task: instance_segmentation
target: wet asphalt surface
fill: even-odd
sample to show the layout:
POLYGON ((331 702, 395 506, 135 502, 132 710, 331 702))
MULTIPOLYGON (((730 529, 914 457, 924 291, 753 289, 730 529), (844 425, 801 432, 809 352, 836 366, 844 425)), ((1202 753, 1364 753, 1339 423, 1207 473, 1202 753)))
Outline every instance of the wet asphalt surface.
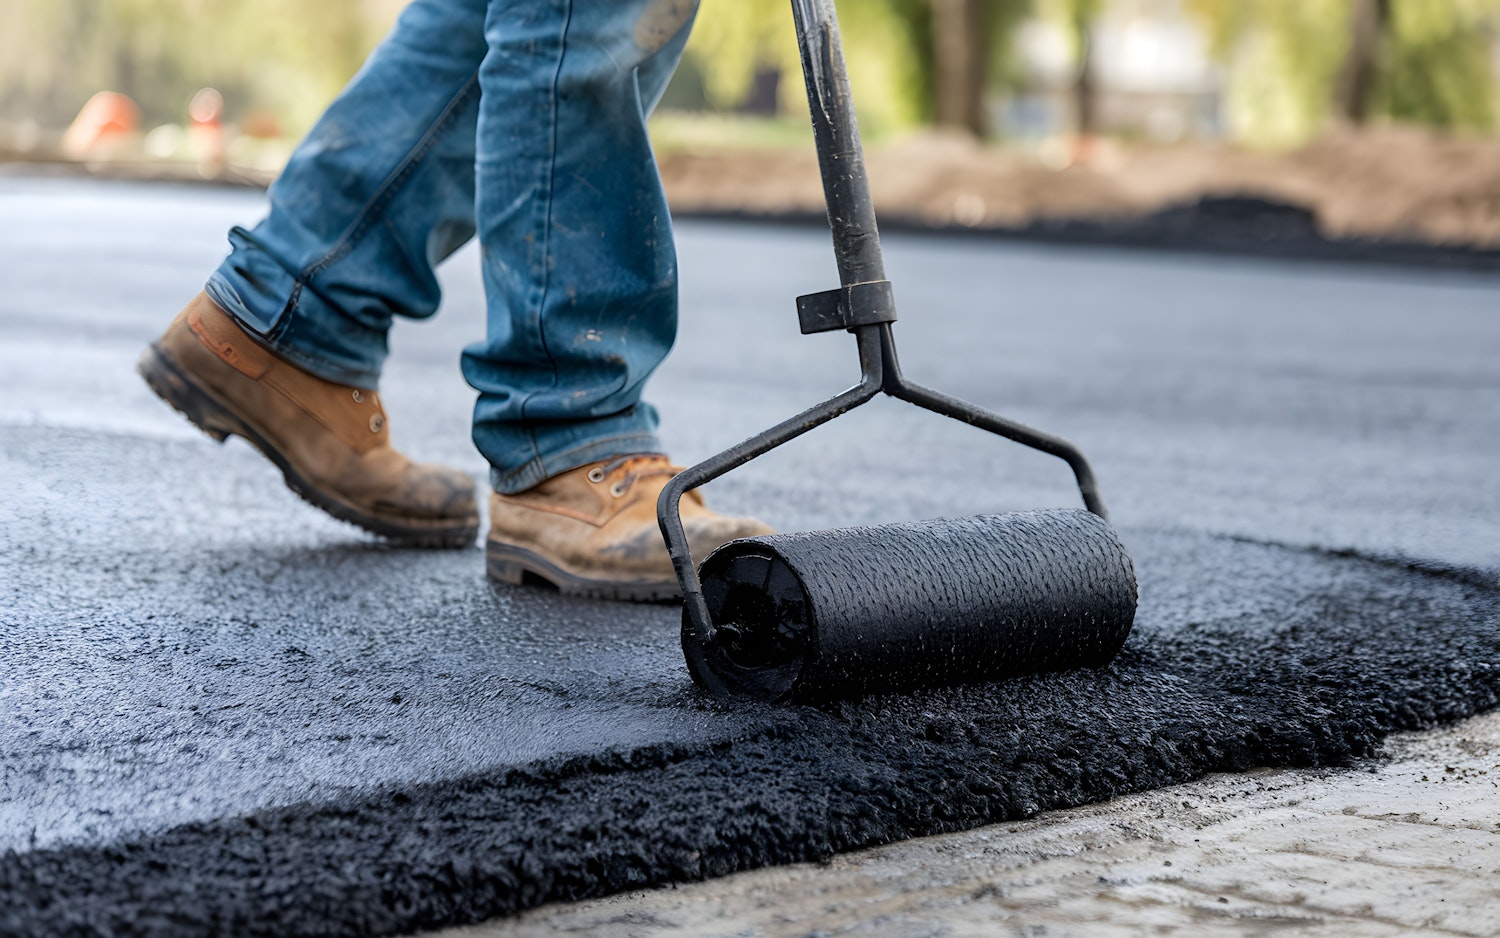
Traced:
MULTIPOLYGON (((894 237, 886 245, 904 319, 896 328, 910 376, 1075 440, 1090 456, 1142 582, 1137 629, 1112 668, 809 708, 713 703, 694 690, 680 662, 677 609, 584 601, 486 583, 480 549, 441 553, 394 550, 301 504, 247 445, 215 446, 151 396, 132 372, 135 356, 193 293, 221 254, 224 229, 259 213, 257 193, 0 177, 0 933, 392 933, 469 921, 550 901, 815 857, 883 841, 967 827, 1256 765, 1336 765, 1376 751, 1385 733, 1466 716, 1500 702, 1500 280, 1480 276, 894 237)), ((692 462, 853 382, 856 368, 845 336, 798 337, 791 298, 834 285, 827 239, 809 230, 682 223, 684 318, 679 347, 652 386, 673 456, 692 462)), ((1062 464, 892 402, 874 404, 709 487, 710 503, 793 530, 1076 504, 1062 464)), ((446 267, 447 307, 432 323, 398 325, 383 393, 402 449, 484 474, 466 439, 470 395, 457 372, 458 350, 483 328, 473 252, 446 267)))

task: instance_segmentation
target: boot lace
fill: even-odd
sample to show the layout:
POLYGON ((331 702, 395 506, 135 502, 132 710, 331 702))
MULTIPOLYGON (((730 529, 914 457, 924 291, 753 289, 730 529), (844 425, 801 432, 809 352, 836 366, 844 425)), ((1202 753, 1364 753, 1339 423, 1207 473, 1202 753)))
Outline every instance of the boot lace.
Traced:
POLYGON ((639 479, 656 476, 666 476, 670 478, 682 471, 680 467, 674 466, 664 454, 655 453, 621 455, 603 465, 600 475, 600 481, 612 475, 622 469, 626 470, 625 474, 610 487, 611 496, 622 497, 639 479))

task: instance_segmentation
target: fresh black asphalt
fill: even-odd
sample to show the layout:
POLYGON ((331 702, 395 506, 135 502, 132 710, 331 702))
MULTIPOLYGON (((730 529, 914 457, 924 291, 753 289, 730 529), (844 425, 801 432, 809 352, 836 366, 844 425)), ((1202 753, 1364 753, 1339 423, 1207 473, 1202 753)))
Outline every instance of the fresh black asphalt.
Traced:
MULTIPOLYGON (((1340 765, 1376 752, 1385 733, 1465 716, 1500 703, 1500 282, 1480 276, 894 237, 887 241, 911 376, 1073 439, 1090 454, 1142 583, 1137 629, 1112 668, 810 708, 714 703, 692 688, 677 648, 678 610, 574 600, 485 582, 480 551, 394 551, 305 507, 243 443, 218 448, 149 395, 131 371, 135 355, 197 288, 221 250, 223 230, 260 210, 250 192, 0 178, 0 893, 0 934, 376 934, 465 922, 545 902, 789 861, 1096 800, 1220 771, 1271 765, 1340 765)), ((856 366, 846 337, 798 337, 791 298, 834 285, 827 242, 814 231, 683 223, 683 338, 653 387, 673 455, 691 462, 853 381, 856 366)), ((710 487, 710 503, 794 529, 1075 504, 1062 465, 893 403, 869 407, 710 487)), ((457 373, 457 351, 482 328, 472 252, 448 267, 449 306, 433 323, 398 327, 385 392, 397 441, 414 455, 484 471, 466 443, 469 395, 457 373)))

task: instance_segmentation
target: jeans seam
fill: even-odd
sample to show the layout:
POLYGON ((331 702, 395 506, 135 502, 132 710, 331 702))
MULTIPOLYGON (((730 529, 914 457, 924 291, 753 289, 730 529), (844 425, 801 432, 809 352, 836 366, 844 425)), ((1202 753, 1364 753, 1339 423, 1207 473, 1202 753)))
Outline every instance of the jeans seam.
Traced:
MULTIPOLYGON (((557 171, 559 92, 574 8, 572 0, 568 0, 559 38, 559 48, 549 93, 550 108, 549 112, 547 176, 545 205, 542 210, 541 265, 542 284, 537 303, 536 330, 538 341, 551 369, 551 390, 556 388, 560 377, 556 361, 551 352, 546 339, 544 317, 551 281, 551 274, 549 257, 557 171)), ((533 390, 521 400, 519 408, 521 420, 525 421, 527 405, 541 390, 533 390)))
MULTIPOLYGON (((477 68, 460 89, 446 104, 437 117, 393 172, 383 181, 344 234, 324 256, 309 266, 294 280, 293 299, 298 298, 303 287, 320 273, 350 253, 354 245, 371 226, 378 215, 399 193, 401 188, 435 144, 441 132, 456 116, 460 104, 478 84, 479 74, 477 68)), ((288 326, 273 331, 278 339, 290 328, 294 304, 290 300, 281 320, 288 326)))
POLYGON ((298 306, 303 288, 303 282, 300 275, 293 278, 292 288, 285 304, 273 326, 266 334, 267 341, 275 345, 279 346, 284 335, 289 330, 293 318, 292 314, 298 306))
MULTIPOLYGON (((290 329, 291 316, 285 314, 277 324, 265 337, 265 344, 280 355, 313 367, 304 370, 332 370, 347 374, 350 370, 341 363, 304 349, 291 342, 285 341, 285 335, 290 329)), ((299 282, 295 282, 286 311, 294 309, 300 300, 303 284, 299 282)), ((352 383, 340 380, 334 383, 352 383)), ((369 375, 372 380, 377 376, 369 375)), ((375 385, 371 384, 369 388, 373 389, 375 385)))
MULTIPOLYGON (((252 341, 282 359, 324 380, 369 390, 377 390, 379 375, 360 369, 352 369, 341 363, 277 340, 273 332, 261 333, 258 327, 244 318, 235 310, 224 305, 213 293, 214 278, 212 276, 204 288, 214 302, 242 328, 252 341)), ((222 288, 229 290, 244 305, 231 285, 221 282, 222 288)))

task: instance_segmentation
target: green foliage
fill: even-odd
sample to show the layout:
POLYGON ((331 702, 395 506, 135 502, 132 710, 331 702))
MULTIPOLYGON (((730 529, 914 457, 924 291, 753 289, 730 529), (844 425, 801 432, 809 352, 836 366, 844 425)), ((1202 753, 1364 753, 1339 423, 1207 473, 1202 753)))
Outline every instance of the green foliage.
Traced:
POLYGON ((252 3, 224 3, 211 0, 8 0, 0 6, 0 104, 8 113, 66 122, 94 92, 105 88, 130 94, 142 106, 147 123, 184 120, 186 102, 197 88, 212 85, 224 92, 231 117, 252 104, 277 115, 293 134, 305 129, 357 68, 389 22, 394 5, 373 0, 322 0, 314 5, 294 0, 256 0, 252 3))
MULTIPOLYGON (((1325 126, 1332 114, 1335 87, 1350 46, 1351 0, 1187 0, 1188 8, 1206 27, 1213 52, 1227 67, 1228 83, 1226 106, 1232 135, 1249 144, 1277 147, 1303 143, 1325 126)), ((1377 90, 1374 113, 1398 120, 1459 129, 1490 130, 1495 120, 1495 82, 1490 53, 1500 0, 1389 0, 1390 16, 1377 58, 1377 90)))
MULTIPOLYGON (((840 21, 851 80, 864 128, 874 134, 908 127, 925 119, 930 112, 931 80, 930 28, 925 0, 859 0, 840 5, 840 21)), ((703 76, 707 97, 713 105, 727 109, 744 102, 758 70, 776 68, 782 75, 780 107, 787 113, 796 113, 807 106, 789 0, 703 0, 687 53, 703 76)))
POLYGON ((1498 0, 1446 0, 1440 4, 1429 0, 1399 0, 1392 5, 1389 43, 1377 100, 1383 112, 1395 119, 1471 131, 1493 130, 1495 118, 1494 72, 1490 55, 1496 16, 1500 11, 1498 0))
POLYGON ((857 0, 840 7, 840 21, 846 44, 851 84, 856 90, 856 99, 873 133, 912 127, 929 119, 932 109, 931 38, 930 13, 925 0, 857 0))
MULTIPOLYGON (((223 91, 231 119, 253 108, 275 114, 289 134, 299 134, 362 63, 403 0, 258 0, 233 4, 217 0, 0 0, 0 116, 65 123, 94 91, 121 90, 141 103, 147 124, 182 120, 187 100, 197 88, 211 84, 223 91)), ((1202 24, 1227 76, 1226 111, 1233 136, 1265 147, 1295 145, 1317 133, 1332 118, 1335 88, 1350 45, 1351 0, 1183 0, 1188 11, 1202 24)), ((1500 15, 1500 0, 1389 0, 1390 14, 1377 58, 1372 110, 1377 116, 1470 131, 1492 130, 1497 117, 1491 52, 1500 15)), ((851 77, 864 126, 875 136, 929 121, 933 110, 933 21, 929 0, 841 0, 839 7, 851 77)), ((806 104, 788 0, 704 0, 688 52, 710 104, 727 109, 744 101, 759 69, 780 70, 782 111, 800 115, 806 104)), ((1112 0, 986 0, 993 41, 991 85, 1018 82, 1010 40, 1020 22, 1034 14, 1063 24, 1079 52, 1088 26, 1112 0)))
POLYGON ((992 88, 1020 88, 1025 79, 1015 47, 1014 41, 1018 28, 1038 11, 1034 8, 1044 0, 988 0, 988 24, 990 32, 991 56, 989 81, 992 88))
POLYGON ((1211 48, 1228 67, 1228 83, 1225 106, 1232 136, 1254 145, 1271 147, 1292 146, 1306 141, 1324 125, 1330 112, 1334 86, 1349 45, 1349 0, 1257 0, 1252 4, 1237 0, 1188 0, 1188 7, 1207 27, 1211 48))
POLYGON ((1084 51, 1089 30, 1106 6, 1105 0, 1036 0, 1037 12, 1059 23, 1067 34, 1075 61, 1079 60, 1084 51))
MULTIPOLYGON (((851 80, 864 129, 874 135, 905 129, 930 120, 933 108, 933 54, 932 15, 928 0, 846 0, 839 4, 840 23, 851 80)), ((787 114, 799 113, 807 105, 789 0, 703 0, 687 54, 703 77, 708 100, 717 107, 732 108, 745 101, 758 69, 777 69, 782 75, 780 107, 787 114)), ((1016 26, 1031 14, 1032 0, 989 0, 988 19, 994 44, 991 73, 993 82, 1008 83, 1017 80, 1009 45, 1016 26)), ((1095 6, 1103 0, 1061 0, 1095 6)))
POLYGON ((776 68, 784 72, 795 73, 798 67, 796 46, 790 40, 793 29, 790 4, 781 0, 703 0, 686 53, 703 77, 705 92, 711 105, 722 108, 736 107, 747 98, 757 71, 764 68, 776 68))

